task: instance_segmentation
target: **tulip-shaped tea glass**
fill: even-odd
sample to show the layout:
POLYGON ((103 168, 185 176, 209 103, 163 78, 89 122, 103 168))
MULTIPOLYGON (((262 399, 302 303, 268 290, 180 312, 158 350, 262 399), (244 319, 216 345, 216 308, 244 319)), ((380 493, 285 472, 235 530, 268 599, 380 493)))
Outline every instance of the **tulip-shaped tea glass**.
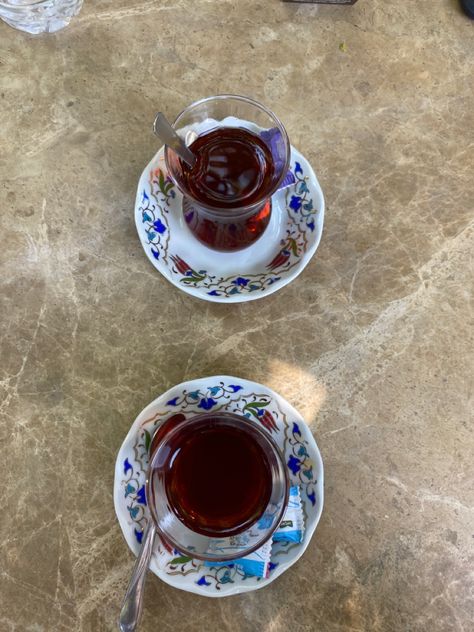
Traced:
POLYGON ((235 95, 221 95, 203 99, 184 109, 174 122, 173 127, 197 158, 196 164, 192 167, 182 161, 172 149, 166 146, 165 159, 169 175, 183 194, 183 210, 185 222, 196 238, 212 249, 227 252, 239 250, 251 245, 262 236, 269 223, 272 209, 271 198, 283 182, 288 170, 290 158, 290 143, 286 132, 281 122, 268 108, 249 98, 235 95))

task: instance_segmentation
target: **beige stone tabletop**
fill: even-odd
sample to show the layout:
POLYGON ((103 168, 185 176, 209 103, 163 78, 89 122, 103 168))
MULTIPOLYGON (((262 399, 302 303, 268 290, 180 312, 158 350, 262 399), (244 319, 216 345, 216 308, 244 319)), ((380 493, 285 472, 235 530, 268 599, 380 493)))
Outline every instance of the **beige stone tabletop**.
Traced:
POLYGON ((248 1, 89 0, 68 29, 53 36, 32 38, 0 23, 1 399, 0 632, 113 631, 133 561, 113 512, 112 490, 115 456, 134 418, 149 401, 177 382, 204 375, 228 374, 260 381, 279 391, 303 414, 315 434, 325 462, 325 509, 316 533, 304 557, 266 589, 216 601, 176 590, 150 575, 141 631, 297 632, 444 632, 473 630, 473 422, 470 409, 473 379, 471 226, 474 203, 474 23, 461 14, 457 0, 360 0, 353 8, 248 1), (224 92, 244 93, 265 103, 282 118, 293 142, 313 163, 328 202, 325 229, 317 255, 294 283, 261 301, 232 305, 209 304, 178 291, 153 269, 138 242, 132 209, 139 175, 158 147, 150 126, 157 108, 172 117, 196 98, 224 92))

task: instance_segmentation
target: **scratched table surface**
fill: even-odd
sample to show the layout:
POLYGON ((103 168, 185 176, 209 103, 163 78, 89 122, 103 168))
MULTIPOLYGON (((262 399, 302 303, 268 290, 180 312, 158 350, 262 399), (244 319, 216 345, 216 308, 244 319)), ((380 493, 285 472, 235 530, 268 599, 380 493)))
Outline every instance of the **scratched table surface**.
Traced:
POLYGON ((473 425, 468 401, 472 393, 472 216, 474 196, 474 24, 461 13, 457 2, 360 0, 353 8, 243 1, 86 0, 82 12, 64 32, 34 39, 0 22, 1 426, 0 631, 113 631, 133 560, 115 518, 112 493, 115 456, 135 416, 151 399, 182 380, 223 373, 262 382, 278 391, 300 411, 314 431, 326 465, 326 503, 321 522, 304 557, 271 585, 256 592, 215 601, 180 591, 150 575, 141 630, 304 632, 394 631, 445 632, 472 629, 473 425), (328 202, 325 229, 317 256, 292 284, 263 300, 231 306, 206 303, 177 290, 153 269, 141 248, 134 227, 133 207, 138 176, 158 148, 150 126, 158 108, 171 118, 194 99, 223 92, 243 93, 264 102, 284 120, 293 144, 313 163, 328 202))

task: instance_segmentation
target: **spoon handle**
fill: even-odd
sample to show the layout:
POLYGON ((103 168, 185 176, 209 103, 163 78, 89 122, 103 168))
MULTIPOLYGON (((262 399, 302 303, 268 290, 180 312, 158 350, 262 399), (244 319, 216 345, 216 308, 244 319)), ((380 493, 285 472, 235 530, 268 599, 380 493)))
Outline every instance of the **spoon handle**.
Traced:
POLYGON ((164 143, 172 149, 189 165, 193 167, 196 161, 196 157, 186 145, 184 141, 176 132, 165 117, 163 113, 159 112, 156 116, 154 123, 154 132, 164 143))
POLYGON ((118 623, 121 632, 134 632, 137 628, 142 613, 144 590, 147 572, 153 548, 153 545, 156 532, 152 519, 149 518, 143 537, 143 542, 133 569, 132 575, 124 598, 118 623))

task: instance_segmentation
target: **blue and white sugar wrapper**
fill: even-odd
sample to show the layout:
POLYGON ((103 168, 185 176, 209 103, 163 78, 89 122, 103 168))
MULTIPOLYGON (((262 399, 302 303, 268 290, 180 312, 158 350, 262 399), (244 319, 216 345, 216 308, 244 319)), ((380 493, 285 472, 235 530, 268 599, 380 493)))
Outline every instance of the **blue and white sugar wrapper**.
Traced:
MULTIPOLYGON (((299 486, 290 487, 288 504, 279 527, 273 535, 272 540, 266 543, 254 552, 245 557, 234 560, 232 564, 240 568, 245 574, 263 578, 268 576, 270 570, 272 546, 273 542, 286 542, 299 543, 303 540, 304 530, 304 521, 299 486)), ((208 567, 228 566, 230 562, 203 562, 208 567)))
POLYGON ((304 533, 304 522, 299 487, 295 486, 290 488, 289 499, 288 505, 278 529, 277 529, 272 538, 273 542, 294 542, 299 543, 302 541, 304 533))

